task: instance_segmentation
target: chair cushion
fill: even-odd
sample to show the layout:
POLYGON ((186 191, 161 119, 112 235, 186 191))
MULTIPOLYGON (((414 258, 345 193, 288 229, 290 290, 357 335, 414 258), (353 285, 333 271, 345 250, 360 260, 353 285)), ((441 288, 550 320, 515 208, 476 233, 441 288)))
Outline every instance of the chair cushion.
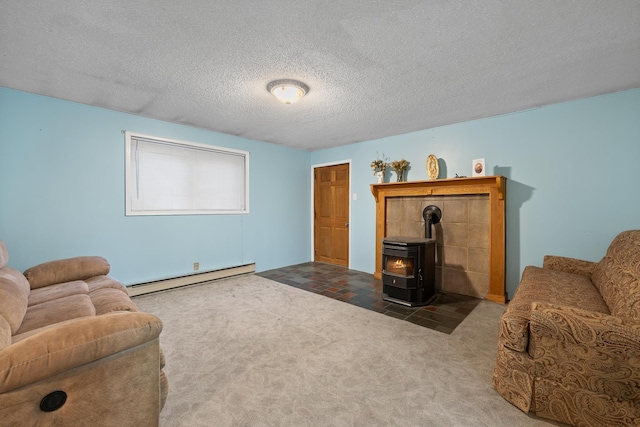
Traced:
POLYGON ((84 280, 99 275, 104 275, 108 274, 110 270, 110 266, 108 262, 105 258, 97 256, 83 256, 47 262, 33 267, 25 271, 24 274, 33 289, 64 282, 68 282, 78 280, 84 280))
POLYGON ((6 320, 10 327, 12 334, 15 334, 22 323, 27 310, 28 298, 30 291, 29 284, 24 276, 18 271, 9 267, 0 268, 0 315, 6 320))
POLYGON ((631 230, 620 233, 612 242, 605 256, 598 264, 593 273, 592 279, 613 315, 637 321, 640 320, 640 230, 631 230))
POLYGON ((4 317, 0 315, 0 350, 8 346, 12 343, 12 338, 11 327, 7 321, 4 317))
POLYGON ((28 308, 23 320, 22 324, 16 332, 16 334, 21 334, 39 328, 71 319, 88 316, 95 316, 95 309, 90 297, 86 294, 80 295, 73 295, 41 303, 28 308))
POLYGON ((128 294, 127 289, 121 282, 112 277, 105 275, 99 275, 86 279, 85 281, 87 284, 90 293, 98 289, 106 288, 110 288, 117 289, 123 291, 128 294))
POLYGON ((110 288, 103 288, 90 292, 89 295, 92 303, 95 308, 96 315, 100 315, 116 311, 127 311, 134 312, 138 311, 137 307, 130 298, 125 290, 110 288))
POLYGON ((8 264, 8 252, 6 246, 2 240, 0 240, 0 269, 6 267, 8 264))
POLYGON ((71 282, 67 282, 34 289, 30 292, 28 300, 28 305, 31 306, 72 295, 81 294, 87 294, 89 290, 87 284, 82 281, 73 281, 71 282))
POLYGON ((526 351, 529 343, 529 324, 532 302, 545 302, 557 305, 568 306, 610 314, 608 307, 591 281, 585 276, 540 268, 533 266, 529 266, 524 269, 522 279, 514 296, 501 318, 500 333, 500 342, 507 347, 520 352, 526 351))

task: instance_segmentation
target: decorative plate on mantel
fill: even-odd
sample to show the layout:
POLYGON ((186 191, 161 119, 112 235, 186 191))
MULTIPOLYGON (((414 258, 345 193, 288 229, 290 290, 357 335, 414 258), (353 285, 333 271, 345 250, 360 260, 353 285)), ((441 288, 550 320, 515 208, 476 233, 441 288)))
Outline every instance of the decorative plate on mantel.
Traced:
POLYGON ((436 156, 432 154, 430 154, 427 159, 426 164, 427 173, 430 180, 434 180, 438 178, 439 172, 439 167, 438 160, 436 156))

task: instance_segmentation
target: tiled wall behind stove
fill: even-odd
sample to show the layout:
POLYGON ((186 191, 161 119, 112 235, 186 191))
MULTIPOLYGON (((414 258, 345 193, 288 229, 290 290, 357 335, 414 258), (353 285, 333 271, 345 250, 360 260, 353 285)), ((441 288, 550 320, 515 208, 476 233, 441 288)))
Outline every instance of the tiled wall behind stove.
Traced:
POLYGON ((454 195, 448 196, 399 197, 386 199, 387 209, 386 236, 424 237, 425 231, 422 210, 430 204, 441 208, 442 214, 441 222, 432 228, 432 236, 437 242, 436 269, 436 288, 445 291, 483 298, 487 296, 489 288, 489 265, 490 207, 488 195, 454 195))

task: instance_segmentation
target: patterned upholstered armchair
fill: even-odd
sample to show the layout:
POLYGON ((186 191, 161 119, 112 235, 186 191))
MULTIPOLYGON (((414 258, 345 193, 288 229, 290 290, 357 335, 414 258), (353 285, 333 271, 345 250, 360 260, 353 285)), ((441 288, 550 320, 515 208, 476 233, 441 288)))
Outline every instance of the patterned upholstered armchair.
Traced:
POLYGON ((640 229, 620 233, 612 242, 604 258, 597 263, 561 257, 545 256, 543 268, 526 266, 519 287, 501 319, 498 354, 493 383, 497 391, 507 400, 523 411, 576 426, 619 426, 640 425, 640 229))

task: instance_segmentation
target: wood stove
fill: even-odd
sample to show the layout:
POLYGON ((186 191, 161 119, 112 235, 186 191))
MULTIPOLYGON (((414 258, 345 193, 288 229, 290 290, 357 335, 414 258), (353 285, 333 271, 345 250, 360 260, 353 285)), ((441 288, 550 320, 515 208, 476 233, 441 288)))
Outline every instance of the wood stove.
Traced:
POLYGON ((427 305, 435 299, 435 255, 436 243, 435 239, 425 238, 399 237, 388 237, 383 239, 382 262, 383 300, 389 301, 408 306, 416 306, 427 305))

